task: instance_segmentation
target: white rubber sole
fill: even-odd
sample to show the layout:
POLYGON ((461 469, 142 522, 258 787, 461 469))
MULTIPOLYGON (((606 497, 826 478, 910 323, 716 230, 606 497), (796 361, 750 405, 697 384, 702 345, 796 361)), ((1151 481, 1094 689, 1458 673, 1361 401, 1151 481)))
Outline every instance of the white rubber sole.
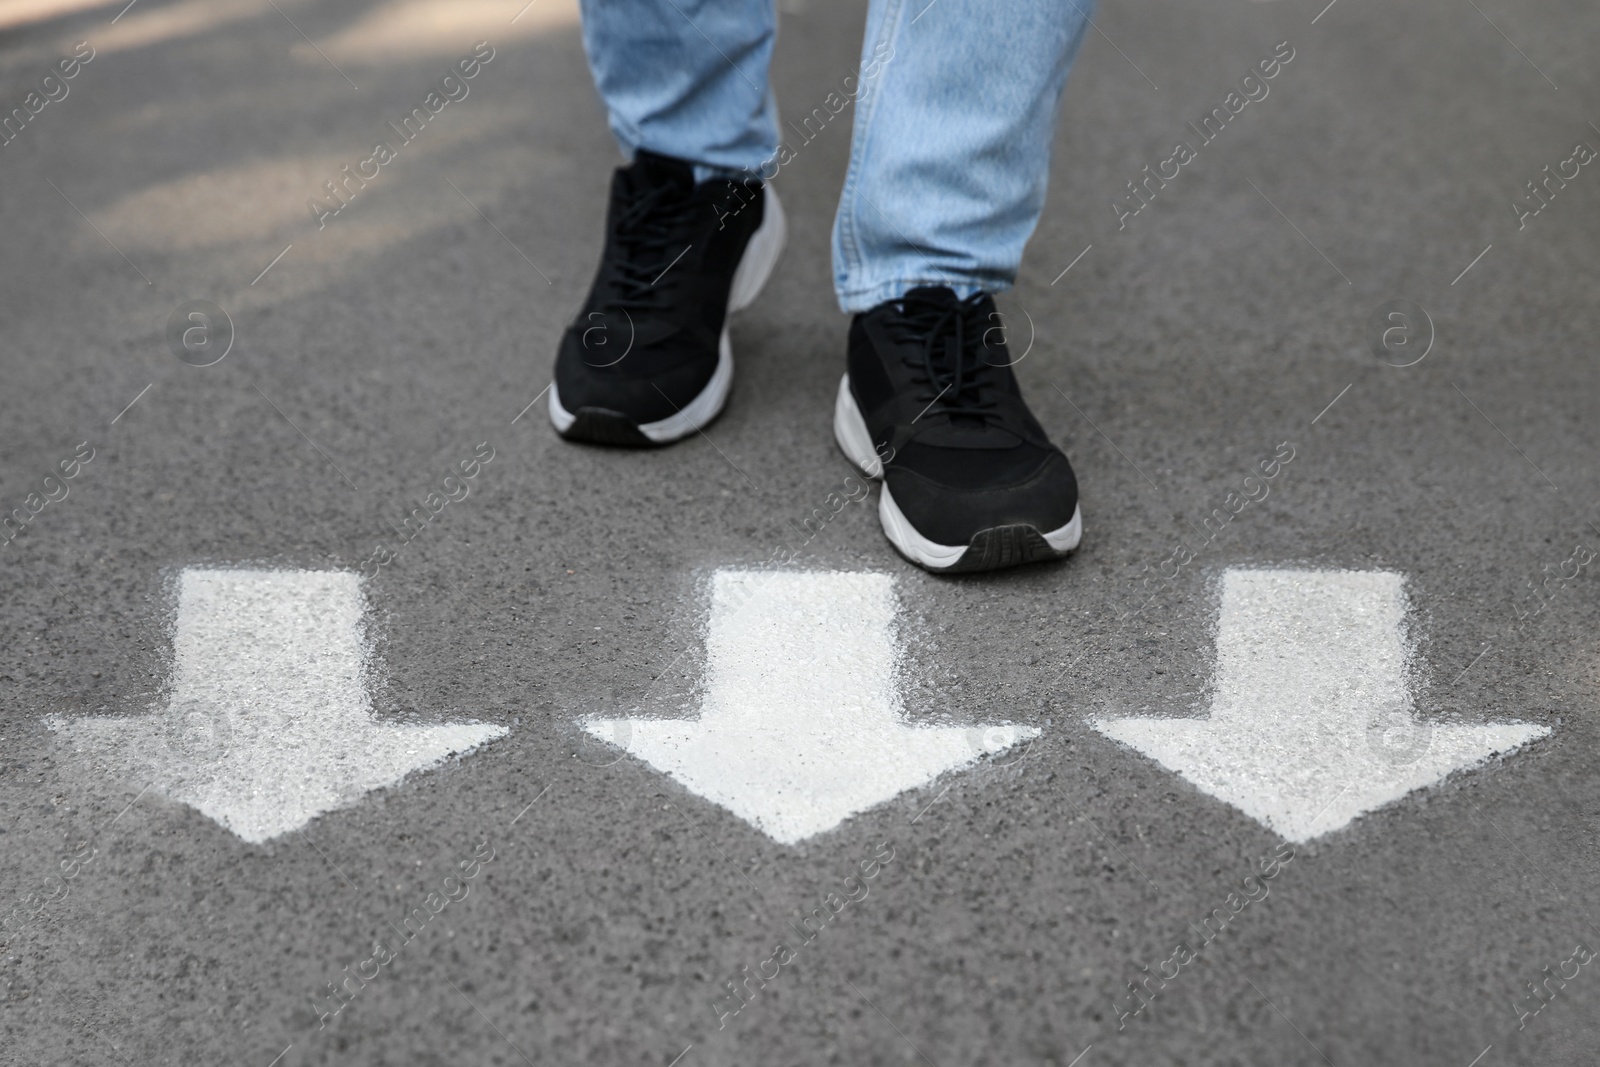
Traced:
MULTIPOLYGON (((888 487, 885 483, 881 488, 879 507, 880 522, 888 539, 903 556, 928 570, 947 570, 958 564, 969 549, 969 545, 949 546, 932 541, 916 530, 896 504, 888 487)), ((841 451, 869 479, 883 479, 883 463, 873 446, 870 434, 850 391, 848 373, 842 377, 836 399, 834 418, 834 434, 841 451)), ((1040 534, 1050 549, 1061 556, 1078 546, 1082 535, 1081 507, 1077 507, 1071 520, 1061 528, 1040 534)))
MULTIPOLYGON (((755 300, 769 278, 786 242, 787 230, 786 219, 775 191, 767 185, 762 223, 751 237, 731 282, 727 315, 742 310, 755 300)), ((725 323, 719 338, 717 367, 707 385, 686 405, 672 416, 638 426, 639 431, 654 444, 671 443, 697 431, 714 420, 726 404, 733 378, 733 359, 725 315, 725 323)), ((557 385, 552 381, 549 391, 549 417, 557 431, 564 434, 576 420, 576 415, 561 405, 557 385)))

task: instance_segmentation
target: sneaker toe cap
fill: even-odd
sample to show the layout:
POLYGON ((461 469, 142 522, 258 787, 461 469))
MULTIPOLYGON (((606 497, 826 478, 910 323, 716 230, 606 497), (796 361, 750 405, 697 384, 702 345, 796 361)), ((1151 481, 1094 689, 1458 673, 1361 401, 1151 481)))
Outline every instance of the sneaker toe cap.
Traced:
POLYGON ((1029 475, 981 487, 944 485, 924 472, 892 464, 885 473, 886 483, 903 515, 923 537, 942 545, 963 546, 981 531, 1008 526, 1031 526, 1044 535, 1068 525, 1078 509, 1077 481, 1069 462, 1061 452, 1052 450, 1029 475))
POLYGON ((555 380, 563 407, 574 413, 585 407, 620 413, 640 425, 669 418, 694 400, 714 374, 718 359, 716 352, 659 351, 652 346, 617 347, 616 354, 584 347, 582 334, 574 327, 563 336, 555 370, 555 380))

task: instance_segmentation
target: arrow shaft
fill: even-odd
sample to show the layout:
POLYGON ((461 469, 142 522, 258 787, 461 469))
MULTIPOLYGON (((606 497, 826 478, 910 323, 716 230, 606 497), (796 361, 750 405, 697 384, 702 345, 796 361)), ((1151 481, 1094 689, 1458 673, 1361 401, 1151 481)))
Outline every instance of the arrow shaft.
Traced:
POLYGON ((1360 733, 1375 719, 1394 719, 1410 712, 1408 680, 1409 651, 1405 639, 1406 600, 1401 575, 1383 572, 1257 570, 1235 569, 1224 575, 1218 631, 1217 662, 1211 718, 1215 725, 1255 726, 1281 733, 1301 725, 1325 733, 1360 733), (1286 719, 1285 709, 1303 709, 1311 713, 1286 719))
POLYGON ((885 574, 795 573, 722 570, 714 574, 707 640, 706 696, 701 720, 709 726, 736 728, 758 721, 764 730, 803 733, 813 737, 845 724, 892 726, 899 718, 894 680, 895 654, 892 637, 895 606, 892 579, 885 574))
POLYGON ((174 706, 197 706, 232 720, 247 719, 263 728, 303 721, 308 715, 366 721, 370 711, 363 680, 362 618, 364 606, 358 575, 349 572, 190 569, 180 576, 174 646, 174 706))

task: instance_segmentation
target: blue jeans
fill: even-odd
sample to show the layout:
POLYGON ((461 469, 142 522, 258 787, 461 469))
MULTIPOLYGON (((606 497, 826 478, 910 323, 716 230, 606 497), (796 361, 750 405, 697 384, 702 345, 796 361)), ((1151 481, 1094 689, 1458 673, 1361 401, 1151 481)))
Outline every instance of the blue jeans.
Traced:
POLYGON ((777 22, 773 0, 582 0, 583 36, 593 74, 625 156, 642 148, 694 162, 697 178, 743 174, 771 181, 853 102, 855 109, 850 161, 833 230, 834 286, 843 311, 863 311, 919 285, 948 285, 961 297, 1010 287, 1043 205, 1054 123, 1067 73, 1087 25, 1090 0, 1023 0, 999 5, 983 0, 870 0, 860 66, 780 125, 777 103, 767 81, 777 22))

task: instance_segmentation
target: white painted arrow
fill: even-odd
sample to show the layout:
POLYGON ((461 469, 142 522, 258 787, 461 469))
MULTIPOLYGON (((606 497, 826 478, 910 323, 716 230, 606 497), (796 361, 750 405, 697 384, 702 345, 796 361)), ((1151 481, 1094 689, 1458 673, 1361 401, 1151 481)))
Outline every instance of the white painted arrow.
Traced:
POLYGON ((1201 720, 1138 718, 1093 721, 1097 730, 1129 745, 1293 841, 1303 842, 1341 827, 1362 814, 1549 732, 1545 727, 1517 723, 1482 725, 1430 724, 1415 719, 1408 679, 1410 660, 1405 634, 1406 600, 1401 576, 1390 572, 1233 569, 1224 575, 1210 718, 1201 720))
POLYGON ((892 577, 871 573, 803 573, 720 570, 713 575, 706 649, 706 681, 699 720, 590 720, 584 727, 590 734, 618 746, 752 824, 781 843, 794 844, 956 768, 1035 736, 1038 731, 1026 726, 950 727, 908 725, 902 719, 892 629, 896 613, 892 577))
POLYGON ((374 716, 363 675, 367 657, 362 632, 364 603, 358 574, 340 571, 284 571, 190 568, 179 577, 171 701, 155 716, 45 720, 86 755, 101 760, 127 780, 143 779, 168 796, 197 809, 248 842, 259 843, 301 827, 319 814, 355 803, 367 792, 394 784, 407 774, 506 734, 505 727, 480 724, 421 725, 380 723, 374 716))

